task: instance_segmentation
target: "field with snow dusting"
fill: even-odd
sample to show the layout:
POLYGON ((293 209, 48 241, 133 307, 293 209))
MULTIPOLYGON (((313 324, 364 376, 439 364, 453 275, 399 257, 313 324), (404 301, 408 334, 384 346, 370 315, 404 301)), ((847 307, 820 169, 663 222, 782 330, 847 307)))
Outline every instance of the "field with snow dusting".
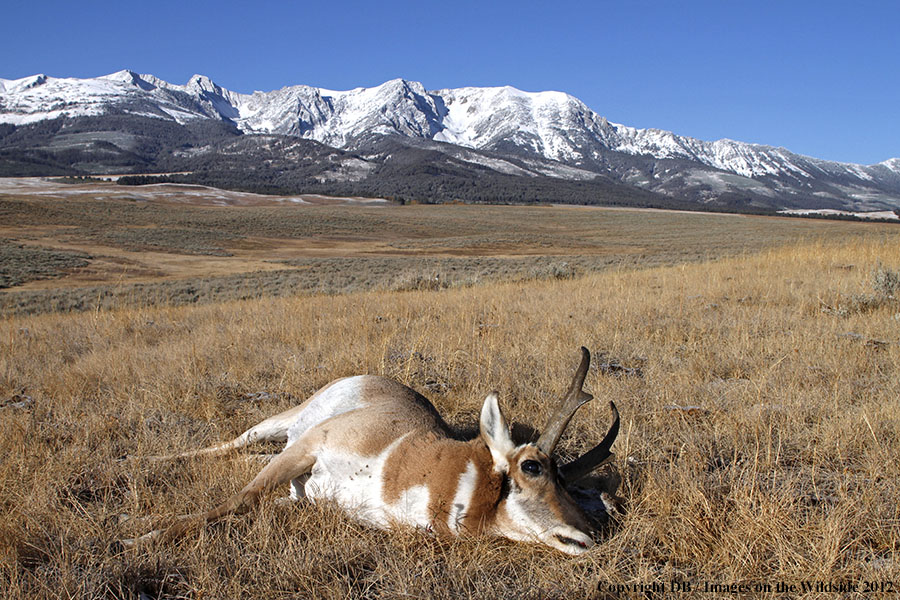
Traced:
POLYGON ((778 211, 784 214, 797 215, 843 216, 854 217, 864 219, 893 220, 900 220, 900 215, 895 211, 878 211, 856 212, 845 211, 830 209, 804 210, 799 209, 778 211))
POLYGON ((469 286, 498 281, 570 278, 605 270, 696 262, 761 250, 795 242, 890 235, 896 231, 891 225, 648 210, 565 206, 399 206, 373 199, 312 196, 273 197, 197 186, 174 185, 122 186, 100 181, 69 183, 38 179, 0 179, 0 312, 8 314, 218 301, 269 296, 469 286))

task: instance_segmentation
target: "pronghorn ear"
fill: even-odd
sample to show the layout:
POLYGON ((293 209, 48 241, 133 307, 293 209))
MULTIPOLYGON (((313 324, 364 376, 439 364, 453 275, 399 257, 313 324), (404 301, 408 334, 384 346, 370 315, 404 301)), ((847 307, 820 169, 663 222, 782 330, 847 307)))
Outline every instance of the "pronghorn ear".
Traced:
POLYGON ((508 425, 499 407, 497 393, 493 392, 485 398, 480 418, 480 429, 481 435, 491 451, 495 470, 500 471, 508 471, 509 467, 507 456, 515 447, 509 432, 508 425))

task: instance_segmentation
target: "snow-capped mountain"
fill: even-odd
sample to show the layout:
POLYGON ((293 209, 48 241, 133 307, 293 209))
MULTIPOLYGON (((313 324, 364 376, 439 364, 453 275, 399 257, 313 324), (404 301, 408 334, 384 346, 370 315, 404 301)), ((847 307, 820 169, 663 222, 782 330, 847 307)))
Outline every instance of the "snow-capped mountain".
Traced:
POLYGON ((0 123, 23 126, 57 118, 99 117, 112 114, 155 118, 183 125, 208 120, 229 122, 245 134, 275 134, 313 140, 338 149, 363 152, 385 135, 439 143, 428 146, 459 160, 494 169, 500 157, 516 157, 517 163, 506 162, 505 173, 523 169, 523 174, 546 174, 565 179, 583 179, 600 175, 622 183, 671 196, 713 203, 722 197, 741 198, 750 205, 810 207, 818 202, 828 208, 879 209, 900 207, 900 158, 868 166, 827 161, 795 154, 785 149, 728 140, 704 141, 656 129, 640 129, 610 122, 570 95, 559 92, 524 92, 511 87, 426 90, 421 83, 397 79, 375 87, 336 91, 301 85, 244 95, 224 89, 198 74, 181 87, 152 76, 123 71, 94 79, 52 78, 41 74, 17 80, 0 80, 0 123), (529 168, 526 161, 540 161, 529 168))

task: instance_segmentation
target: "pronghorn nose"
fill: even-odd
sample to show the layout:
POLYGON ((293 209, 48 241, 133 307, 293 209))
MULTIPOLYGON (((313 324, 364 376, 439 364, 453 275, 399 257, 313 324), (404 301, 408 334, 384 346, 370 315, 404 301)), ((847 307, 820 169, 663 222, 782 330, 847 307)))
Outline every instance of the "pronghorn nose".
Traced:
POLYGON ((553 530, 548 541, 549 545, 553 546, 562 551, 571 554, 579 554, 585 552, 594 545, 594 541, 587 535, 576 529, 568 527, 558 527, 553 530))
POLYGON ((557 541, 558 540, 564 544, 571 545, 576 545, 583 548, 587 549, 587 543, 571 538, 556 534, 557 541))

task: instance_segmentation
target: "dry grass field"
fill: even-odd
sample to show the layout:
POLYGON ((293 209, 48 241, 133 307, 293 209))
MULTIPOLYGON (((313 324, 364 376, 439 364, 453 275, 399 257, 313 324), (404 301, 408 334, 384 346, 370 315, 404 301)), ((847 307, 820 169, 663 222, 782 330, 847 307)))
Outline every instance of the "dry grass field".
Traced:
POLYGON ((900 594, 900 360, 900 230, 891 225, 569 207, 377 206, 315 198, 309 203, 163 186, 130 189, 95 183, 71 186, 30 180, 6 182, 0 193, 0 445, 0 592, 11 598, 607 598, 648 597, 879 597, 900 594), (570 376, 582 344, 596 355, 586 386, 598 398, 577 415, 561 447, 570 456, 598 441, 608 425, 607 398, 616 400, 623 418, 615 462, 627 510, 592 552, 576 559, 534 546, 492 539, 447 539, 413 531, 382 532, 366 529, 330 507, 267 502, 249 515, 234 517, 177 542, 124 550, 116 543, 178 515, 207 509, 244 485, 261 466, 244 455, 161 464, 121 458, 190 450, 233 436, 263 418, 295 404, 335 377, 360 373, 388 374, 428 395, 451 425, 471 431, 485 393, 497 388, 509 420, 539 427, 570 376), (603 361, 640 368, 640 376, 606 376, 595 367, 603 361), (839 582, 852 582, 852 593, 828 591, 839 582))
POLYGON ((159 185, 131 187, 99 182, 68 184, 28 179, 0 179, 0 315, 168 304, 208 303, 273 296, 468 286, 485 282, 569 277, 616 268, 643 267, 700 261, 758 251, 802 240, 866 237, 896 232, 896 225, 585 207, 526 206, 398 206, 355 199, 329 200, 320 197, 276 198, 190 186, 159 185))
MULTIPOLYGON (((692 230, 697 257, 670 241, 688 217, 646 212, 658 248, 680 248, 663 266, 632 268, 640 259, 572 277, 499 282, 461 288, 271 297, 178 306, 136 306, 76 313, 6 316, 0 323, 0 587, 10 598, 783 598, 885 597, 884 587, 900 593, 900 308, 891 277, 900 271, 900 240, 896 228, 719 216, 692 230), (560 447, 570 455, 596 442, 609 424, 605 399, 614 399, 622 412, 622 430, 614 449, 627 510, 597 548, 577 559, 538 546, 495 539, 448 539, 414 531, 368 530, 327 506, 266 502, 250 514, 233 517, 177 542, 122 550, 116 540, 144 532, 148 524, 122 516, 149 517, 152 523, 207 508, 240 488, 260 466, 242 455, 159 464, 121 458, 191 450, 231 436, 302 399, 335 377, 358 373, 386 374, 425 393, 453 426, 471 428, 486 392, 497 389, 509 420, 539 426, 576 365, 580 344, 609 361, 640 368, 642 376, 614 377, 592 370, 585 385, 598 399, 578 413, 560 447), (731 226, 764 237, 748 249, 731 226), (840 581, 856 585, 854 593, 816 591, 840 581), (789 237, 833 232, 826 240, 789 243, 789 237)), ((607 212, 580 212, 567 224, 539 219, 539 208, 524 210, 520 232, 557 226, 547 243, 570 240, 583 255, 605 247, 592 233, 607 212)), ((446 255, 452 246, 485 248, 470 240, 495 240, 497 208, 485 208, 484 221, 467 224, 466 240, 450 232, 433 246, 446 255)), ((399 251, 434 241, 404 233, 410 241, 381 240, 399 251)), ((620 229, 619 244, 631 246, 641 235, 620 229)), ((413 212, 402 228, 424 222, 428 212, 413 212)), ((465 207, 443 207, 448 220, 465 207)))

